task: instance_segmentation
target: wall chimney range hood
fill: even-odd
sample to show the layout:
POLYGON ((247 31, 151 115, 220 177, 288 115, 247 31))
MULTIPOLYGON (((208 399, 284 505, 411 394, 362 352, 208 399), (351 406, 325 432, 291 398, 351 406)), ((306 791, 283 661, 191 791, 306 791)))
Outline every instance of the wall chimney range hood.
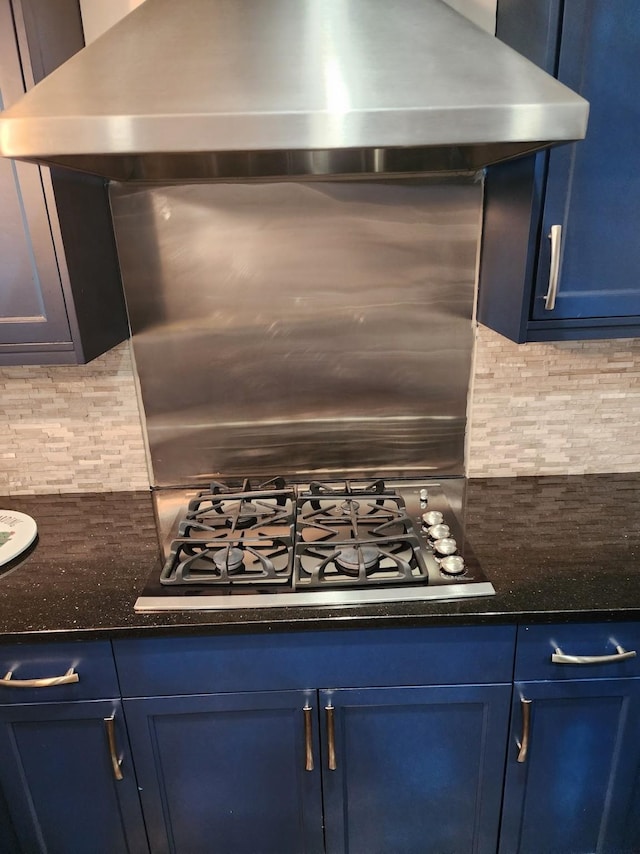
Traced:
POLYGON ((0 116, 0 153, 4 156, 80 170, 117 180, 184 181, 266 176, 428 172, 468 172, 552 145, 585 137, 588 102, 438 0, 185 0, 148 0, 31 90, 0 116))

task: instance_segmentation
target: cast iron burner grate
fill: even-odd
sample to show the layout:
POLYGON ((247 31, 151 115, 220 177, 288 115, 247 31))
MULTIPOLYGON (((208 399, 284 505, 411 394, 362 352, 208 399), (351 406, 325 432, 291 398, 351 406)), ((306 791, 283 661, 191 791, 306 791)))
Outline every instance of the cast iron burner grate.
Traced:
POLYGON ((297 589, 354 586, 373 586, 417 582, 428 583, 428 571, 420 553, 420 543, 414 535, 407 535, 369 540, 303 544, 296 545, 294 567, 294 585, 297 589))
MULTIPOLYGON (((438 547, 420 530, 428 497, 425 488, 401 491, 387 487, 383 481, 348 481, 326 484, 314 481, 307 487, 287 487, 283 478, 275 478, 254 488, 249 480, 233 485, 215 482, 189 502, 160 575, 160 584, 204 588, 213 585, 219 590, 284 589, 292 591, 370 588, 442 583, 441 558, 433 550, 438 547)), ((464 584, 469 578, 464 562, 456 580, 464 584)))
POLYGON ((222 542, 179 540, 173 542, 170 554, 161 573, 160 580, 162 584, 191 585, 224 585, 289 584, 292 574, 292 546, 290 538, 275 538, 259 540, 235 539, 222 542))
POLYGON ((413 532, 413 525, 400 498, 395 496, 374 497, 362 494, 356 499, 350 496, 336 494, 334 499, 315 499, 299 498, 296 525, 298 540, 304 542, 353 539, 353 540, 400 536, 413 532))
POLYGON ((277 478, 252 489, 249 481, 245 479, 240 490, 236 491, 224 484, 216 482, 212 483, 209 491, 202 492, 194 499, 190 501, 185 515, 178 528, 178 537, 208 539, 240 536, 241 532, 257 537, 288 536, 293 539, 294 527, 294 492, 286 488, 283 478, 277 478))

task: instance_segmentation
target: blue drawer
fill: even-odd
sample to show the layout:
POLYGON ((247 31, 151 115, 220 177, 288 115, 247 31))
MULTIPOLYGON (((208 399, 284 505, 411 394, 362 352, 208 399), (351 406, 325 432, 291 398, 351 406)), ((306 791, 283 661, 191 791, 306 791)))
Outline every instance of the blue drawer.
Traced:
POLYGON ((552 680, 584 678, 611 678, 640 676, 640 623, 611 623, 521 626, 518 630, 515 675, 515 680, 552 680), (551 657, 555 654, 586 657, 594 660, 578 664, 554 663, 551 657), (624 658, 617 651, 618 646, 626 652, 639 652, 635 657, 624 658), (603 656, 612 660, 602 661, 603 656))
POLYGON ((21 644, 0 646, 0 704, 48 702, 119 697, 118 683, 110 642, 83 642, 81 643, 21 644), (40 687, 20 687, 20 682, 27 680, 41 680, 64 677, 71 668, 78 677, 78 682, 40 687), (10 671, 12 676, 8 686, 3 679, 10 671))

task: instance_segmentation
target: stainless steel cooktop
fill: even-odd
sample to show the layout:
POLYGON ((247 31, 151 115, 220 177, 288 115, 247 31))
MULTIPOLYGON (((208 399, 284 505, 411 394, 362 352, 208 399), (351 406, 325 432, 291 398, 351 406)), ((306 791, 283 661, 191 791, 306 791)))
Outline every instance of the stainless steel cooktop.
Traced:
POLYGON ((314 482, 288 486, 282 478, 276 478, 256 486, 247 480, 234 484, 213 482, 207 490, 159 490, 154 494, 165 561, 160 572, 154 573, 134 607, 136 611, 248 609, 287 606, 349 605, 493 595, 495 589, 485 578, 463 534, 458 515, 461 493, 461 481, 386 483, 382 480, 314 482))

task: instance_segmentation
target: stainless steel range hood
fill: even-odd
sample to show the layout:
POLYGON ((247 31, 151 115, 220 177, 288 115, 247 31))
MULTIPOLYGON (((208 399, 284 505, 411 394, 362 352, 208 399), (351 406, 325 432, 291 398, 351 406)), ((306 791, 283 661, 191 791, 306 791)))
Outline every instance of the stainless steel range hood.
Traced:
POLYGON ((119 180, 196 180, 264 175, 469 171, 531 151, 585 136, 588 103, 439 0, 199 0, 149 0, 35 87, 0 117, 0 151, 4 156, 73 168, 119 180))

